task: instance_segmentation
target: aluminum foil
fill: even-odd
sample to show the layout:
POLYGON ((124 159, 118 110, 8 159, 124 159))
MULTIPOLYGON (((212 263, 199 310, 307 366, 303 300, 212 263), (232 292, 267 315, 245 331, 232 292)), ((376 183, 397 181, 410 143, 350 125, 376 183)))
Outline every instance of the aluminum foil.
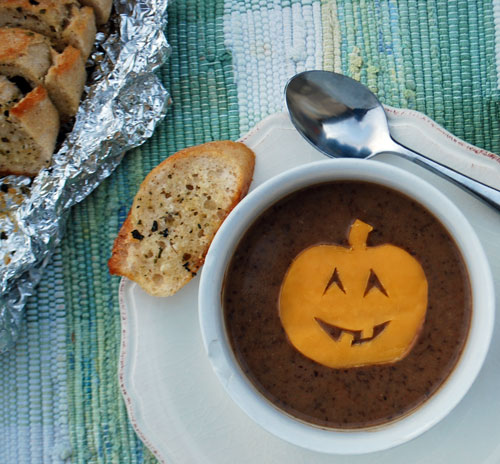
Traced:
POLYGON ((164 117, 170 98, 154 72, 168 57, 169 48, 163 33, 166 23, 167 0, 114 0, 114 12, 106 31, 98 33, 96 48, 91 57, 92 73, 72 130, 66 136, 60 148, 54 156, 51 167, 44 170, 34 179, 12 176, 0 178, 0 353, 14 346, 23 317, 26 300, 33 292, 54 249, 61 239, 65 229, 65 221, 71 206, 83 200, 101 181, 112 173, 126 151, 141 144, 151 136, 158 122, 164 117))

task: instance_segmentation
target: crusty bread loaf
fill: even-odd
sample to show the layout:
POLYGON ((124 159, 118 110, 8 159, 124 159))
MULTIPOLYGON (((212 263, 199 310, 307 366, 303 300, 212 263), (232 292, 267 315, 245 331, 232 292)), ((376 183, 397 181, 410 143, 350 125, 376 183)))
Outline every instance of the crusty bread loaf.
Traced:
POLYGON ((223 141, 209 143, 185 149, 168 158, 150 172, 141 185, 128 215, 115 241, 108 265, 111 273, 124 276, 138 283, 145 291, 156 296, 169 296, 176 292, 194 276, 202 264, 214 235, 227 215, 247 192, 253 175, 254 153, 242 143, 223 141))
POLYGON ((88 58, 94 42, 96 33, 96 22, 94 11, 89 7, 83 7, 75 0, 0 0, 0 27, 20 28, 38 33, 51 39, 54 46, 58 51, 62 51, 67 45, 71 45, 81 51, 84 59, 88 58))
POLYGON ((42 35, 19 28, 0 28, 0 73, 13 78, 21 76, 33 87, 40 85, 46 86, 52 101, 58 110, 62 121, 66 121, 76 114, 86 78, 85 65, 80 51, 69 45, 61 54, 51 48, 48 40, 42 35))
POLYGON ((0 81, 0 108, 0 175, 8 175, 12 174, 34 176, 43 168, 49 166, 59 129, 59 115, 49 98, 46 90, 42 86, 38 86, 24 97, 18 89, 3 77, 0 81))
POLYGON ((112 0, 0 0, 0 175, 11 174, 36 175, 41 168, 49 166, 61 122, 67 122, 77 113, 86 80, 85 62, 90 54, 96 37, 97 25, 108 21, 112 0))

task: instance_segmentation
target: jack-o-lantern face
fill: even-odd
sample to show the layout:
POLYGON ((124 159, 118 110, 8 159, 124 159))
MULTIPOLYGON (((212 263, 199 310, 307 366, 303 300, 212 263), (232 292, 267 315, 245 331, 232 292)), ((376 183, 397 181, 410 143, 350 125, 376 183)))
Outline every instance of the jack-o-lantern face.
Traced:
POLYGON ((366 246, 367 237, 373 227, 357 219, 350 229, 349 238, 350 248, 323 244, 310 247, 299 254, 288 269, 282 285, 279 302, 280 319, 292 345, 304 355, 321 364, 334 368, 358 367, 365 365, 395 362, 407 356, 418 336, 424 323, 427 306, 427 281, 420 263, 403 249, 389 244, 373 247, 366 246))

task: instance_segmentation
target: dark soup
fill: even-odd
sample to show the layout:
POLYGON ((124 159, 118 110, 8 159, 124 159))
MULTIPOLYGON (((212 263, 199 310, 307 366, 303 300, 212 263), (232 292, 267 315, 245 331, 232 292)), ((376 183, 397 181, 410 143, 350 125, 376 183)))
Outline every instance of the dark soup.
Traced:
POLYGON ((383 424, 404 416, 419 406, 440 387, 453 369, 465 344, 471 317, 471 292, 468 276, 460 253, 451 236, 435 217, 423 207, 405 196, 385 187, 369 183, 352 181, 319 184, 294 193, 279 201, 263 213, 251 226, 239 243, 227 270, 223 294, 223 305, 226 329, 233 350, 242 370, 264 397, 281 410, 304 421, 323 427, 353 429, 383 424))

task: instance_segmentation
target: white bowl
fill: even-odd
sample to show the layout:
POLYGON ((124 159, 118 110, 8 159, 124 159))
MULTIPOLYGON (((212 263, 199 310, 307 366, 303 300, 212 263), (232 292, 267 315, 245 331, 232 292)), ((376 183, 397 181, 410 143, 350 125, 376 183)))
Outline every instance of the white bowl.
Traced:
POLYGON ((376 161, 339 159, 315 162, 290 170, 271 179, 255 189, 228 216, 217 233, 208 252, 201 276, 199 295, 200 324, 204 345, 213 368, 228 394, 248 416, 269 432, 293 444, 316 451, 335 454, 359 454, 383 450, 403 443, 420 435, 445 417, 459 402, 471 386, 480 370, 487 353, 494 327, 494 290, 491 272, 483 249, 473 229, 458 208, 436 188, 407 171, 376 161), (371 182, 389 187, 417 201, 435 215, 454 238, 466 265, 471 284, 473 309, 470 327, 463 351, 453 371, 441 387, 426 401, 415 410, 399 420, 371 428, 340 431, 317 427, 293 418, 270 404, 256 389, 242 371, 232 351, 225 329, 221 297, 226 269, 237 245, 248 228, 267 208, 286 195, 311 185, 336 180, 354 180, 371 182))

